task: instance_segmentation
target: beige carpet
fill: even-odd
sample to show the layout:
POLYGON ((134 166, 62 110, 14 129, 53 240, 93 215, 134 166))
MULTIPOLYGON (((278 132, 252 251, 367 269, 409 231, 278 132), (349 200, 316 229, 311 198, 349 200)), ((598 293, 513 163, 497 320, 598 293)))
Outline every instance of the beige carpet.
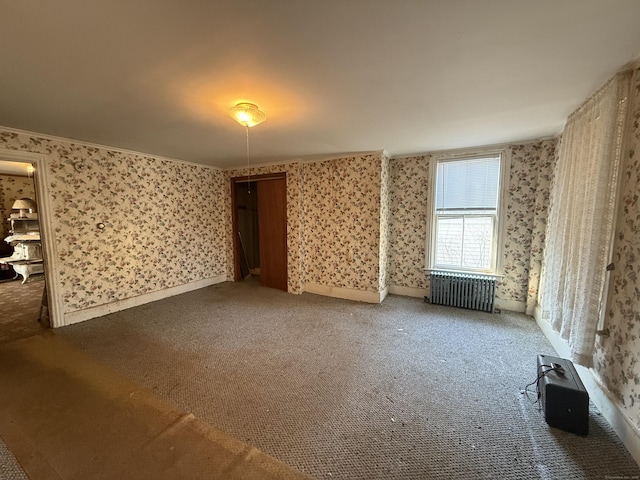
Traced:
POLYGON ((583 437, 549 427, 538 409, 520 391, 536 377, 536 355, 555 353, 532 319, 520 314, 492 314, 428 305, 420 299, 390 296, 379 306, 305 294, 298 296, 244 282, 221 284, 61 329, 58 333, 81 349, 180 408, 189 411, 227 433, 318 479, 501 479, 571 479, 640 478, 640 469, 595 407, 591 408, 589 436, 583 437))
MULTIPOLYGON (((78 351, 57 335, 49 333, 35 336, 0 345, 0 435, 31 480, 146 479, 301 479, 306 477, 249 445, 234 439, 163 400, 78 351)), ((11 478, 23 478, 13 472, 11 478)), ((3 474, 0 470, 0 478, 10 478, 3 474)))

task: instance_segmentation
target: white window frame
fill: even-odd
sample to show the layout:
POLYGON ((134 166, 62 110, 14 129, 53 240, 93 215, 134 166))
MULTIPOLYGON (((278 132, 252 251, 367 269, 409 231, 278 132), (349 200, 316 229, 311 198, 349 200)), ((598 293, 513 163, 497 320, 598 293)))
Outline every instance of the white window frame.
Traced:
POLYGON ((427 242, 425 250, 425 267, 428 272, 433 270, 466 273, 480 273, 499 277, 503 275, 504 261, 504 233, 506 221, 507 197, 509 189, 510 157, 508 149, 499 147, 491 147, 479 149, 470 149, 433 153, 429 157, 430 180, 429 187, 427 221, 427 242), (496 220, 494 225, 493 240, 495 247, 492 252, 492 268, 488 270, 436 267, 435 259, 436 251, 436 214, 435 216, 436 194, 437 164, 441 161, 449 161, 488 157, 500 155, 500 170, 498 190, 498 199, 496 220))

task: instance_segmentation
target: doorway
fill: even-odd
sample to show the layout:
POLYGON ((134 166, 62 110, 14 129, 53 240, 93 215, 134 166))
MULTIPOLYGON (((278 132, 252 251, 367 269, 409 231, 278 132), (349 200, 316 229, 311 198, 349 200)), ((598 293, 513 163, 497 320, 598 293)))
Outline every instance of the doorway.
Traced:
POLYGON ((286 173, 246 177, 231 178, 234 263, 234 281, 242 281, 250 276, 259 277, 262 286, 288 291, 287 263, 287 228, 286 173))
POLYGON ((50 201, 47 190, 48 181, 47 164, 47 156, 43 154, 0 148, 0 157, 3 161, 29 163, 35 167, 34 177, 36 189, 36 197, 38 212, 38 220, 41 236, 43 263, 45 269, 46 299, 42 298, 41 310, 45 315, 49 327, 58 327, 64 325, 64 318, 62 297, 58 293, 60 283, 58 273, 57 258, 53 241, 54 231, 51 220, 53 216, 50 201))
POLYGON ((2 219, 0 226, 0 303, 3 313, 0 322, 0 341, 7 341, 39 333, 42 326, 49 327, 48 310, 44 309, 47 318, 43 318, 43 307, 46 296, 45 291, 46 287, 38 208, 38 197, 36 190, 35 168, 31 163, 0 160, 0 212, 2 219))

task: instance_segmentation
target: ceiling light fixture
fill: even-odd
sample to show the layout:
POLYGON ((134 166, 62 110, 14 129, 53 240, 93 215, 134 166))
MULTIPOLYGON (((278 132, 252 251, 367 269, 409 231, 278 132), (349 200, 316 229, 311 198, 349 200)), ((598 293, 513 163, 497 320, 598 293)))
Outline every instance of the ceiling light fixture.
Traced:
POLYGON ((229 109, 229 115, 246 128, 246 150, 247 166, 248 188, 248 193, 251 194, 250 181, 251 183, 250 169, 249 128, 258 125, 266 120, 266 115, 255 104, 244 102, 242 102, 229 109))
POLYGON ((252 127, 258 125, 266 120, 266 116, 255 104, 244 102, 237 104, 229 110, 229 113, 237 122, 246 127, 252 127))

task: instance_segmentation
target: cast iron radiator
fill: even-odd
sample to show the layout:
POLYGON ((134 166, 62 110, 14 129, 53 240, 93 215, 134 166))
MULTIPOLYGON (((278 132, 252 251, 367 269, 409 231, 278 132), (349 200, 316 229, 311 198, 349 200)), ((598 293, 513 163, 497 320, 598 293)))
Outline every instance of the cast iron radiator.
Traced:
POLYGON ((430 275, 430 292, 429 303, 457 307, 494 313, 496 282, 494 277, 483 275, 432 271, 430 275))

